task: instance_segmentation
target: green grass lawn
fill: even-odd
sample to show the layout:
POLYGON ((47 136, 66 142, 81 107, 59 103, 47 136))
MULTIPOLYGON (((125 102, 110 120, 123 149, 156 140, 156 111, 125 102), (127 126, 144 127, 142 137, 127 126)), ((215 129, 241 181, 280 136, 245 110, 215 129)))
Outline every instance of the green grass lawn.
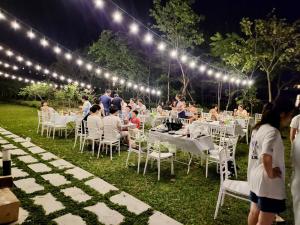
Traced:
MULTIPOLYGON (((205 167, 197 164, 193 164, 190 173, 186 175, 187 166, 181 164, 175 163, 175 177, 170 176, 170 163, 163 163, 162 168, 161 181, 157 182, 157 172, 155 168, 149 167, 146 176, 136 173, 136 167, 132 165, 131 167, 125 169, 125 162, 127 155, 127 151, 122 151, 120 157, 116 155, 112 162, 107 155, 97 159, 91 156, 90 151, 80 155, 78 148, 73 149, 73 137, 67 139, 61 138, 51 139, 43 137, 36 133, 37 123, 37 114, 36 109, 30 107, 7 104, 0 104, 0 126, 22 137, 30 137, 34 143, 49 151, 94 174, 100 177, 121 189, 146 202, 156 210, 158 210, 186 225, 209 225, 226 224, 235 225, 246 224, 249 207, 249 203, 229 197, 225 199, 225 204, 221 209, 217 220, 213 219, 217 197, 219 190, 219 177, 216 173, 215 166, 212 165, 209 170, 209 177, 205 179, 205 167)), ((290 144, 285 139, 286 154, 288 205, 288 210, 282 216, 287 220, 287 224, 292 224, 293 219, 290 190, 291 165, 289 156, 290 148, 290 144)), ((239 144, 237 151, 237 163, 239 168, 238 173, 239 179, 245 180, 246 178, 248 151, 248 146, 244 144, 239 144)), ((133 155, 130 162, 135 163, 133 155)), ((140 225, 144 224, 144 222, 134 224, 140 225)), ((144 161, 140 167, 144 168, 144 161)), ((181 154, 182 159, 185 156, 181 154)))

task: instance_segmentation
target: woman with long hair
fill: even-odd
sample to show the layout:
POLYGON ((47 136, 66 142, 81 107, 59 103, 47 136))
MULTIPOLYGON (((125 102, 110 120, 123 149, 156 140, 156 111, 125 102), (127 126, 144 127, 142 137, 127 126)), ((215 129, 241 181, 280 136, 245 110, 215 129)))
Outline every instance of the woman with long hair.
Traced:
POLYGON ((284 151, 284 147, 280 131, 284 127, 289 126, 292 116, 294 108, 294 104, 285 100, 279 100, 275 103, 269 103, 264 107, 261 121, 255 126, 252 133, 249 152, 248 175, 248 179, 250 190, 250 194, 251 206, 248 218, 248 225, 271 225, 275 219, 275 215, 284 211, 286 207, 285 204, 286 195, 285 188, 285 174, 284 151))

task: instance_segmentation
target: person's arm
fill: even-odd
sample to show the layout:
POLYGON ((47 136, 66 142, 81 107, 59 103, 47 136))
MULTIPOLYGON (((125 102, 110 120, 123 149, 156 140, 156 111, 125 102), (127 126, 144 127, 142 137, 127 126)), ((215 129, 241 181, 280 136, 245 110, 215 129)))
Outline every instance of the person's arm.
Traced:
POLYGON ((268 154, 263 154, 262 159, 264 168, 269 178, 274 179, 274 178, 281 177, 281 172, 279 167, 277 167, 273 168, 272 165, 272 156, 268 154))
POLYGON ((297 129, 292 127, 290 129, 290 139, 291 143, 294 141, 296 133, 297 133, 297 129))

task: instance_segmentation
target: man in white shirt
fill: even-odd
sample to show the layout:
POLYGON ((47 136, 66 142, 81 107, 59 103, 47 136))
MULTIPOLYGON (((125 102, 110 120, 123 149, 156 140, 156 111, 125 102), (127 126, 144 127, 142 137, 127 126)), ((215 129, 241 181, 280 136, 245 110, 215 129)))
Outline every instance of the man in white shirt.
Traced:
POLYGON ((293 142, 297 134, 298 135, 300 131, 300 114, 296 116, 292 119, 290 126, 290 141, 293 142))

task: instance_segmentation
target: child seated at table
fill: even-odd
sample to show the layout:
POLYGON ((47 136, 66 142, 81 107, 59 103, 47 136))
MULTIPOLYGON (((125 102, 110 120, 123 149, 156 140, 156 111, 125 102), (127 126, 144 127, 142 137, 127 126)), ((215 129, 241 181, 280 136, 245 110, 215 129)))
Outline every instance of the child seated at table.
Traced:
POLYGON ((138 112, 139 111, 135 110, 133 112, 132 110, 130 122, 136 125, 136 128, 139 129, 140 127, 140 122, 141 124, 140 120, 141 119, 136 116, 138 116, 138 112))

